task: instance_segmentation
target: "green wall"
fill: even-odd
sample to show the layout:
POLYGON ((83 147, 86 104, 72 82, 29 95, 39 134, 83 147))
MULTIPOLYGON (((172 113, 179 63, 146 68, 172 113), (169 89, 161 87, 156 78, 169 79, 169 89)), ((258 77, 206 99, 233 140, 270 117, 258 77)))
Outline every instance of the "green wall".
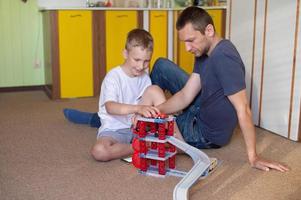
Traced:
POLYGON ((43 51, 42 17, 41 13, 38 11, 37 0, 28 0, 26 4, 19 0, 0 0, 0 87, 28 86, 41 85, 45 84, 44 74, 43 51))

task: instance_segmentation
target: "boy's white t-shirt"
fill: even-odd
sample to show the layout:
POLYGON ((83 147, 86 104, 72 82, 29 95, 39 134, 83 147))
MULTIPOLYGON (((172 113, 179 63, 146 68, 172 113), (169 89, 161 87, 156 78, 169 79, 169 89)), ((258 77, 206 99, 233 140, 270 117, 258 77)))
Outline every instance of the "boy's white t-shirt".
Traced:
POLYGON ((98 114, 101 120, 101 126, 97 132, 101 132, 107 130, 115 130, 127 128, 131 128, 131 118, 134 114, 124 115, 114 115, 108 114, 105 107, 105 103, 109 101, 113 101, 119 103, 137 105, 143 94, 146 88, 151 85, 151 81, 149 76, 146 72, 140 76, 134 77, 130 77, 124 72, 120 66, 117 66, 110 71, 105 77, 102 83, 99 101, 99 110, 98 114))

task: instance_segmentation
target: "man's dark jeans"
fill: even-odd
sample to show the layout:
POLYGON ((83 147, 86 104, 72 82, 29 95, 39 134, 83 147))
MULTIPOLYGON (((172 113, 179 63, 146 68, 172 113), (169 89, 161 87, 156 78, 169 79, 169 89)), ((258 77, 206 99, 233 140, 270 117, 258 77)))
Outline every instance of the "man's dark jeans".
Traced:
MULTIPOLYGON (((200 111, 200 93, 189 106, 183 110, 183 112, 177 116, 176 121, 185 141, 191 145, 195 147, 200 149, 209 148, 219 148, 220 146, 214 144, 209 141, 202 135, 201 128, 201 122, 197 116, 200 111)), ((189 78, 188 74, 174 63, 167 59, 159 58, 155 63, 152 70, 151 75, 152 84, 157 85, 165 91, 166 90, 172 94, 176 93, 184 87, 189 78)))

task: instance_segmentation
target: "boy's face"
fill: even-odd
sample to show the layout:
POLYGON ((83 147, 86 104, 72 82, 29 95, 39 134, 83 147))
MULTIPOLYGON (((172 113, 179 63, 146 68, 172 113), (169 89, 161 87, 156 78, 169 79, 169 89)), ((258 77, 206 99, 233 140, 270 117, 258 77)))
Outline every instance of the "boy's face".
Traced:
POLYGON ((129 76, 134 77, 142 75, 145 71, 145 70, 149 68, 150 61, 152 56, 152 51, 151 51, 147 49, 142 49, 142 48, 138 46, 139 47, 133 47, 129 50, 125 50, 124 53, 125 61, 124 66, 126 69, 129 76))
POLYGON ((198 57, 204 54, 207 54, 208 51, 210 46, 208 39, 205 31, 205 35, 203 34, 199 31, 194 29, 192 24, 191 23, 187 23, 182 29, 178 31, 179 35, 179 39, 182 41, 184 41, 186 50, 187 51, 194 54, 197 58, 198 57))

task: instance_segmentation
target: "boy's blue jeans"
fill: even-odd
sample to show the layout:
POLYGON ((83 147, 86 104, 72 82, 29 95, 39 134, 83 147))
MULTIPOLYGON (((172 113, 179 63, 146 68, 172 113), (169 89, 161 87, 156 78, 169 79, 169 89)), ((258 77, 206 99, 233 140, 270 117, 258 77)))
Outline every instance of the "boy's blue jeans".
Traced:
MULTIPOLYGON (((214 144, 207 140, 202 134, 200 125, 202 123, 197 116, 200 109, 200 94, 195 97, 193 102, 186 108, 185 108, 181 114, 177 116, 176 121, 185 141, 191 145, 195 147, 200 149, 209 148, 219 148, 220 146, 214 144)), ((189 78, 188 74, 174 63, 167 59, 159 58, 155 63, 152 70, 151 75, 152 84, 157 85, 162 89, 168 91, 172 94, 176 93, 183 88, 189 78)))

